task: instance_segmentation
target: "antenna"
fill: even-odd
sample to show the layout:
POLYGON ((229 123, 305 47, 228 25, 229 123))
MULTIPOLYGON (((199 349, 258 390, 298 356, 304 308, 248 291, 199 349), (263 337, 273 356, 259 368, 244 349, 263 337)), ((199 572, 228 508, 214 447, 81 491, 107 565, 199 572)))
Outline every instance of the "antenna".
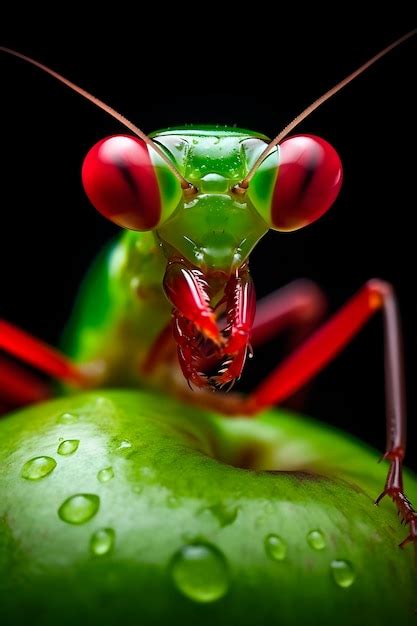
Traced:
POLYGON ((325 102, 341 90, 348 84, 360 75, 381 58, 413 36, 417 34, 417 29, 414 29, 392 43, 370 59, 312 103, 286 126, 268 145, 258 158, 243 181, 237 187, 243 190, 247 188, 256 170, 271 151, 277 145, 298 125, 325 102))
POLYGON ((172 162, 157 144, 140 129, 121 114, 99 99, 48 67, 32 58, 14 50, 4 47, 0 47, 0 51, 4 52, 27 62, 35 66, 64 84, 74 91, 88 100, 117 120, 146 143, 147 145, 152 147, 155 152, 163 159, 172 172, 180 182, 182 188, 190 191, 193 187, 180 173, 172 162))

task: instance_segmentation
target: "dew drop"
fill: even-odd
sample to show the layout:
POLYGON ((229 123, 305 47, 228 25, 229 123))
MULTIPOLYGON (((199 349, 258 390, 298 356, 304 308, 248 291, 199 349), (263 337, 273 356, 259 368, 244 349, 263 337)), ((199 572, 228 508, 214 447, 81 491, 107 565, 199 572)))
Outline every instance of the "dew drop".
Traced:
POLYGON ((98 480, 103 483, 110 481, 114 476, 114 472, 112 467, 108 467, 100 470, 97 475, 98 480))
POLYGON ((209 544, 200 543, 192 545, 185 545, 175 554, 171 562, 171 575, 176 588, 184 595, 195 602, 204 603, 210 603, 220 599, 226 594, 229 588, 229 573, 224 555, 215 547, 209 544))
POLYGON ((126 440, 123 440, 119 441, 117 446, 116 449, 116 453, 124 456, 128 456, 131 453, 132 449, 132 445, 130 441, 126 440))
POLYGON ((60 415, 57 419, 58 422, 62 424, 70 424, 74 423, 78 421, 78 415, 72 414, 74 413, 68 413, 68 412, 60 415))
POLYGON ((345 560, 333 560, 330 565, 331 570, 333 578, 337 585, 343 588, 347 588, 351 586, 355 580, 356 574, 351 563, 345 560))
POLYGON ((238 512, 238 507, 230 505, 226 503, 221 502, 207 508, 217 520, 219 524, 222 528, 227 526, 233 523, 236 519, 238 512))
POLYGON ((287 545, 285 541, 279 536, 275 534, 269 534, 264 541, 265 549, 268 556, 273 560, 277 561, 281 561, 285 559, 287 552, 287 545))
POLYGON ((139 469, 140 477, 146 480, 150 480, 154 478, 155 476, 155 471, 152 467, 144 466, 139 469))
POLYGON ((93 494, 77 494, 72 496, 63 502, 58 511, 59 518, 68 523, 77 525, 82 524, 90 520, 98 511, 100 504, 100 500, 98 496, 93 494))
POLYGON ((115 533, 113 529, 109 528, 104 528, 96 531, 92 536, 90 542, 90 548, 92 553, 98 556, 102 556, 109 553, 112 549, 114 545, 115 533))
POLYGON ((326 542, 323 534, 320 530, 316 529, 310 531, 307 535, 307 541, 311 548, 315 550, 323 550, 326 546, 326 542))
POLYGON ((55 468, 57 464, 55 460, 51 457, 45 456, 41 456, 30 459, 23 466, 21 472, 21 476, 26 479, 35 481, 43 478, 51 473, 55 468))
POLYGON ((57 451, 59 455, 65 456, 70 455, 76 452, 79 446, 80 441, 75 439, 73 440, 68 440, 62 441, 58 447, 57 451))

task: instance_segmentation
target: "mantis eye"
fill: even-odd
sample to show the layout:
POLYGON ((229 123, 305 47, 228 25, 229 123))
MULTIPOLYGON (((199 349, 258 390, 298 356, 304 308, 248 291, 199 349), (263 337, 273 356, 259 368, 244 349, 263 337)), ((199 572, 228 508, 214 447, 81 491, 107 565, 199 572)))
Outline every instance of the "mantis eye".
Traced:
POLYGON ((107 218, 123 228, 142 231, 154 229, 171 215, 182 197, 182 192, 180 183, 160 156, 140 139, 126 135, 117 135, 103 139, 92 147, 85 158, 82 169, 82 181, 87 196, 96 209, 107 218))
POLYGON ((250 182, 247 193, 249 198, 259 213, 271 228, 281 231, 291 231, 296 230, 314 222, 328 210, 338 195, 342 182, 342 167, 340 159, 334 148, 323 139, 312 135, 297 135, 284 140, 277 149, 271 152, 260 165, 250 182))

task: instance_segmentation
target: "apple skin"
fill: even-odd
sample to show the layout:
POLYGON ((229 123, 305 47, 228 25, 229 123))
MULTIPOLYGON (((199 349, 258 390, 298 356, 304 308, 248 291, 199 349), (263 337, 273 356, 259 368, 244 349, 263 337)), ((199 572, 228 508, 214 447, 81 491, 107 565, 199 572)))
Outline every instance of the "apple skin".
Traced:
MULTIPOLYGON (((349 626, 359 624, 398 625, 416 623, 417 592, 413 545, 399 550, 398 546, 408 530, 400 525, 393 504, 386 498, 378 508, 372 503, 385 482, 387 463, 377 464, 379 454, 346 435, 292 413, 275 410, 264 413, 258 420, 228 419, 156 394, 130 391, 104 391, 65 397, 16 412, 0 421, 0 623, 51 626, 81 623, 97 626, 152 624, 246 625, 279 624, 283 626, 310 624, 349 626), (184 545, 210 548, 223 555, 223 596, 214 601, 199 602, 184 595, 173 581, 173 568, 184 545), (77 525, 63 522, 57 511, 69 497, 82 493, 100 496, 99 511, 87 522, 77 525), (40 456, 52 457, 58 463, 52 472, 39 480, 27 480, 20 475, 27 460, 40 456), (348 588, 335 583, 330 565, 335 559, 351 562, 356 578, 348 588), (114 544, 107 554, 93 554, 90 545, 92 534, 103 528, 114 530, 114 544), (268 534, 279 534, 286 546, 285 559, 277 561, 268 557, 264 542, 268 534), (307 543, 307 534, 315 528, 321 531, 327 546, 317 551, 307 543), (76 451, 66 456, 56 453, 61 440, 80 440, 76 451), (111 466, 115 476, 106 482, 98 480, 98 472, 111 466)), ((417 502, 417 481, 409 472, 404 480, 409 498, 417 502)))

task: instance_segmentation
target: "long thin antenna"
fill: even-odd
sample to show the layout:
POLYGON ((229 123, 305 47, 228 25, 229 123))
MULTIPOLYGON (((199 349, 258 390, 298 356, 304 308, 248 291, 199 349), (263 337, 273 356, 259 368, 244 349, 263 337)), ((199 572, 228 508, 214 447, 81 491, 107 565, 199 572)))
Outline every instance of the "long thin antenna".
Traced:
POLYGON ((377 61, 398 46, 413 36, 417 34, 417 29, 414 29, 392 43, 385 48, 329 90, 310 105, 296 117, 272 140, 258 158, 243 181, 238 186, 242 189, 246 189, 250 181, 258 167, 275 146, 279 144, 289 133, 314 111, 343 88, 349 83, 361 74, 377 61))
POLYGON ((158 145, 140 129, 126 118, 111 107, 99 99, 48 67, 30 57, 11 49, 4 47, 0 47, 0 51, 4 52, 23 60, 33 65, 52 76, 59 81, 103 110, 108 114, 117 120, 145 142, 147 145, 151 146, 156 153, 164 160, 172 172, 180 182, 183 189, 189 189, 191 185, 178 171, 175 166, 158 145))

